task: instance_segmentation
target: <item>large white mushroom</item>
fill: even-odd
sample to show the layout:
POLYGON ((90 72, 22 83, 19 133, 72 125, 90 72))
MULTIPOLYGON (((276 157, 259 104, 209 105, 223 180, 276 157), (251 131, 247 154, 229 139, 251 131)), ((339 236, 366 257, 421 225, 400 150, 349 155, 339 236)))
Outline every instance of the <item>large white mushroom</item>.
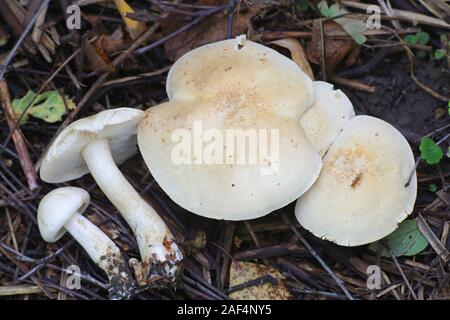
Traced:
POLYGON ((413 211, 417 190, 417 181, 415 173, 409 185, 405 186, 415 165, 413 153, 407 141, 393 126, 382 120, 368 116, 356 116, 348 122, 344 129, 338 136, 325 156, 322 171, 319 178, 310 190, 298 199, 295 210, 296 216, 302 226, 318 237, 346 246, 356 246, 366 244, 380 239, 394 231, 399 223, 405 219, 413 211))
POLYGON ((123 175, 117 166, 129 158, 137 152, 136 141, 137 124, 143 118, 143 111, 129 108, 119 108, 101 112, 97 114, 74 122, 62 131, 52 144, 43 159, 40 170, 41 179, 50 183, 58 183, 75 179, 88 173, 92 175, 100 188, 119 211, 130 226, 136 237, 142 260, 143 275, 135 275, 140 279, 145 278, 148 286, 159 286, 166 282, 173 283, 177 278, 183 256, 166 224, 156 212, 136 191, 123 175))
POLYGON ((321 167, 321 158, 307 138, 300 124, 300 116, 314 101, 314 90, 311 79, 291 60, 269 48, 248 40, 242 37, 221 41, 200 47, 184 55, 174 64, 169 73, 166 86, 169 102, 149 108, 138 129, 138 144, 144 159, 153 176, 169 197, 185 209, 203 216, 217 219, 236 220, 253 219, 267 214, 295 200, 309 188, 318 177, 321 167))
POLYGON ((313 81, 315 97, 313 105, 302 115, 300 122, 308 138, 319 153, 323 157, 330 147, 338 135, 343 129, 350 119, 354 117, 355 113, 352 104, 345 94, 340 90, 335 90, 332 84, 322 81, 313 81))
POLYGON ((56 242, 67 232, 71 234, 76 241, 80 244, 95 263, 107 274, 109 281, 108 287, 110 299, 116 299, 129 298, 135 288, 135 283, 127 264, 119 249, 110 238, 104 234, 101 230, 86 218, 82 214, 89 205, 90 198, 88 193, 83 189, 72 187, 63 187, 54 190, 44 196, 39 205, 38 210, 38 225, 42 238, 48 242, 56 242))

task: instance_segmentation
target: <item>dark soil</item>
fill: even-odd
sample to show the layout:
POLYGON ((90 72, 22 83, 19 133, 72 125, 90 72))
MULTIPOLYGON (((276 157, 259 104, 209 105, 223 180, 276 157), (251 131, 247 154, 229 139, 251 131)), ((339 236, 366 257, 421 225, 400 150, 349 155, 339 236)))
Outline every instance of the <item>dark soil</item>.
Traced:
MULTIPOLYGON (((422 136, 448 123, 448 115, 446 111, 446 103, 435 98, 418 86, 409 73, 409 61, 405 54, 397 54, 384 59, 369 75, 354 79, 376 87, 376 93, 370 93, 342 88, 351 98, 357 114, 366 114, 378 117, 392 124, 404 134, 410 142, 416 143, 422 136)), ((417 59, 415 69, 418 80, 443 96, 450 96, 450 73, 444 63, 439 64, 421 59, 417 59)))

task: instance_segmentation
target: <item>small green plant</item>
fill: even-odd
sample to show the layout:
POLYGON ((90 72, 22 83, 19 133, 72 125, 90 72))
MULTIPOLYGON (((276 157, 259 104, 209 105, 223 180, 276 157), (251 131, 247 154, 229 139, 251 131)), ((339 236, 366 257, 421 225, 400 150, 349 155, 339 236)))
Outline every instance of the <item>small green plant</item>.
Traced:
POLYGON ((440 60, 446 57, 449 58, 450 47, 450 43, 447 36, 444 34, 443 33, 440 37, 440 48, 436 49, 434 52, 434 57, 436 60, 440 60))
POLYGON ((435 192, 436 192, 438 188, 436 184, 430 184, 428 189, 429 191, 434 193, 435 192))
POLYGON ((427 137, 426 138, 422 138, 420 144, 419 149, 421 152, 421 156, 427 163, 431 165, 438 164, 441 160, 443 156, 443 151, 431 138, 427 137))
POLYGON ((439 48, 434 51, 434 57, 436 60, 440 60, 446 57, 448 57, 448 53, 450 49, 450 44, 446 35, 445 34, 441 34, 441 35, 439 38, 441 45, 440 43, 440 48, 439 48))
POLYGON ((305 0, 298 0, 297 3, 297 9, 301 12, 306 12, 309 8, 308 2, 305 0))
POLYGON ((330 6, 329 7, 326 1, 322 1, 318 4, 318 8, 319 8, 322 15, 328 18, 332 18, 336 17, 341 14, 341 11, 339 5, 337 3, 330 6))
POLYGON ((425 45, 429 42, 430 38, 429 34, 425 32, 421 31, 422 32, 417 32, 415 35, 411 34, 406 36, 405 39, 406 42, 410 44, 414 44, 425 45))
POLYGON ((12 100, 12 107, 17 119, 21 118, 21 124, 24 124, 30 116, 52 123, 62 120, 62 116, 66 114, 67 111, 75 108, 75 103, 66 96, 64 99, 58 91, 49 91, 38 95, 30 89, 24 97, 12 100))
POLYGON ((413 256, 423 251, 428 246, 428 242, 418 228, 416 220, 409 219, 402 222, 396 230, 386 237, 379 241, 373 243, 369 245, 368 249, 375 253, 381 250, 381 256, 386 257, 390 257, 388 250, 387 251, 384 245, 390 248, 394 256, 413 256))
MULTIPOLYGON (((408 43, 410 44, 417 45, 415 44, 422 45, 426 45, 429 41, 430 39, 430 35, 426 32, 420 31, 413 35, 414 34, 407 35, 404 40, 408 43)), ((426 54, 427 54, 425 50, 417 50, 417 55, 422 58, 426 56, 426 54)))
POLYGON ((436 51, 435 49, 434 56, 436 60, 440 60, 444 58, 446 55, 445 51, 442 49, 437 49, 436 51))

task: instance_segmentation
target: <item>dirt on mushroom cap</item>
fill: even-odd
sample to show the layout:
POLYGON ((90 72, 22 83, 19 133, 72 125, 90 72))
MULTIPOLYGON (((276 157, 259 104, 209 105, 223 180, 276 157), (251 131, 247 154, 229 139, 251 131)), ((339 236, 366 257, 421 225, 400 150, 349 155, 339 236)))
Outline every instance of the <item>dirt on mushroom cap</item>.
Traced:
MULTIPOLYGON (((310 187, 317 177, 321 166, 321 159, 308 140, 299 123, 300 115, 312 104, 313 94, 312 82, 295 63, 271 49, 249 41, 240 46, 238 40, 232 39, 205 46, 188 53, 173 66, 168 76, 167 89, 170 102, 149 108, 138 129, 138 143, 145 161, 156 181, 173 200, 186 209, 200 215, 218 219, 235 220, 251 219, 262 216, 293 201, 310 187), (267 157, 258 163, 227 161, 227 152, 234 152, 236 147, 227 145, 226 137, 229 129, 240 130, 244 134, 258 133, 265 129, 268 136, 272 130, 277 131, 279 146, 278 159, 267 157), (223 157, 212 163, 207 163, 195 155, 188 155, 190 164, 176 164, 172 158, 174 149, 179 143, 172 135, 180 129, 195 140, 196 124, 202 127, 203 132, 215 132, 215 144, 221 139, 223 157), (275 164, 280 168, 274 175, 261 175, 261 168, 275 164)), ((257 149, 247 143, 242 153, 245 160, 257 149)), ((206 147, 211 141, 211 136, 208 141, 199 142, 206 147)))
POLYGON ((323 169, 319 178, 311 189, 298 199, 296 207, 296 215, 301 225, 317 236, 345 246, 354 246, 369 243, 380 239, 395 230, 398 223, 405 219, 412 211, 416 197, 417 187, 417 180, 414 174, 409 187, 404 187, 414 167, 415 163, 412 151, 406 140, 394 127, 380 119, 368 116, 357 116, 350 121, 331 147, 324 159, 323 169))

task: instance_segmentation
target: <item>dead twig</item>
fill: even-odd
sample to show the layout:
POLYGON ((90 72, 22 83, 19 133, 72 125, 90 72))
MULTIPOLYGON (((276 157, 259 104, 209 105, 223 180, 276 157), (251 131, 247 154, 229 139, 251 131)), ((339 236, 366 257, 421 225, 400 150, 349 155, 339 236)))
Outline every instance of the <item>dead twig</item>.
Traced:
POLYGON ((24 136, 20 128, 16 127, 14 119, 15 117, 13 109, 11 104, 11 100, 7 83, 4 79, 0 79, 0 96, 4 112, 8 125, 10 129, 11 135, 19 157, 21 165, 27 180, 30 191, 36 189, 38 186, 36 174, 25 140, 24 136))
POLYGON ((281 215, 285 223, 290 226, 291 229, 299 239, 312 256, 313 256, 336 283, 350 301, 355 299, 353 297, 345 286, 342 280, 334 273, 320 256, 316 252, 290 221, 288 217, 284 214, 281 215))

